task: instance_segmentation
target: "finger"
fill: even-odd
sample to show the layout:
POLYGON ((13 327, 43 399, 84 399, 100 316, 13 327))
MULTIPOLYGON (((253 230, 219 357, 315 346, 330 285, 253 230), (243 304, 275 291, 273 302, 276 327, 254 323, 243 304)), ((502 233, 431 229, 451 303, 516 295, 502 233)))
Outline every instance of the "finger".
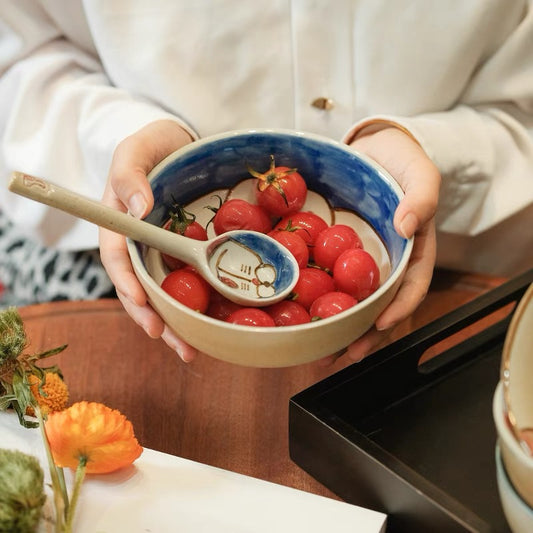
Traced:
POLYGON ((383 166, 398 181, 405 193, 396 211, 394 222, 397 233, 409 239, 422 226, 434 216, 437 207, 441 178, 439 171, 420 145, 402 131, 394 127, 389 127, 374 134, 361 137, 352 143, 355 148, 365 153, 383 166))
POLYGON ((153 195, 146 177, 151 170, 165 157, 177 149, 191 142, 192 138, 176 122, 169 120, 161 120, 150 124, 123 140, 117 147, 113 156, 108 182, 104 196, 107 205, 124 210, 125 205, 135 217, 142 218, 153 208, 153 195))
POLYGON ((149 304, 145 304, 144 306, 139 306, 135 304, 123 294, 117 291, 117 296, 121 302, 125 310, 136 323, 143 328, 150 337, 155 339, 161 337, 164 331, 165 326, 164 323, 157 313, 153 310, 149 304))
POLYGON ((391 331, 378 331, 373 327, 366 333, 364 335, 349 346, 346 351, 346 356, 354 362, 359 362, 382 345, 384 345, 390 336, 391 331))
POLYGON ((168 346, 176 352, 180 357, 183 361, 187 363, 192 361, 196 357, 198 353, 196 349, 186 343, 178 337, 166 326, 165 327, 163 333, 161 336, 168 346))
POLYGON ((416 231, 434 217, 437 208, 441 178, 438 170, 430 160, 424 157, 416 159, 416 165, 413 161, 407 165, 401 174, 400 180, 405 193, 396 210, 394 218, 394 224, 398 233, 406 238, 412 237, 416 231))
POLYGON ((129 210, 136 218, 143 218, 153 207, 153 195, 146 176, 150 170, 149 158, 136 148, 137 140, 125 140, 115 151, 109 175, 108 184, 105 189, 102 202, 111 207, 123 211, 129 210))
POLYGON ((346 353, 347 349, 345 348, 335 353, 322 358, 318 360, 318 365, 321 366, 329 366, 333 364, 334 363, 346 353))
POLYGON ((101 261, 110 279, 116 288, 117 292, 121 293, 135 305, 140 306, 144 306, 147 301, 147 297, 135 274, 129 258, 126 241, 122 236, 108 230, 99 228, 99 237, 101 261))
POLYGON ((434 222, 432 220, 416 235, 409 264, 398 290, 393 301, 376 320, 376 328, 381 331, 388 330, 412 314, 426 296, 432 277, 436 254, 436 246, 434 222))
POLYGON ((171 349, 176 352, 183 361, 187 363, 192 361, 197 356, 197 350, 192 347, 183 341, 172 332, 164 323, 157 313, 147 304, 141 307, 133 304, 130 300, 121 293, 117 292, 118 297, 126 311, 135 322, 144 329, 147 334, 152 338, 162 338, 171 349))

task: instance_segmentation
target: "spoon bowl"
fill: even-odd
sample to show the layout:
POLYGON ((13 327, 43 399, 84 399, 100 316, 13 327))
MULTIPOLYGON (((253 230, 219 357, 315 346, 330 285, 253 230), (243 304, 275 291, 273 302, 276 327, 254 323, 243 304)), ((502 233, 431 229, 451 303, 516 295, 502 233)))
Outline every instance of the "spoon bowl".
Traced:
POLYGON ((230 300, 241 305, 256 307, 271 305, 287 297, 298 280, 299 268, 296 260, 289 250, 272 238, 259 232, 244 230, 235 230, 205 241, 191 239, 138 219, 39 178, 15 171, 9 183, 9 189, 18 194, 59 209, 140 242, 179 259, 195 268, 200 275, 217 291, 230 300))

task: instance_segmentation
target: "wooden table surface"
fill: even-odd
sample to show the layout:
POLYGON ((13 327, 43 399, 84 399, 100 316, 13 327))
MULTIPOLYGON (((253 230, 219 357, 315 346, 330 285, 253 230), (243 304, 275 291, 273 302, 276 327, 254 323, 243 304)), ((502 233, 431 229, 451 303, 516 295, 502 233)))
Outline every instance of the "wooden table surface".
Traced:
MULTIPOLYGON (((288 452, 288 405, 290 397, 346 366, 347 362, 337 362, 334 366, 324 367, 316 363, 281 369, 261 369, 236 366, 208 357, 200 357, 186 365, 162 341, 150 339, 126 314, 117 299, 81 302, 56 302, 25 307, 20 309, 31 344, 27 350, 35 352, 68 343, 68 349, 50 361, 59 363, 70 389, 71 401, 85 400, 102 402, 126 415, 132 422, 139 441, 143 446, 214 466, 333 498, 338 498, 292 462, 288 452)), ((394 330, 393 339, 404 335, 502 283, 505 279, 436 271, 429 294, 416 313, 394 330)))

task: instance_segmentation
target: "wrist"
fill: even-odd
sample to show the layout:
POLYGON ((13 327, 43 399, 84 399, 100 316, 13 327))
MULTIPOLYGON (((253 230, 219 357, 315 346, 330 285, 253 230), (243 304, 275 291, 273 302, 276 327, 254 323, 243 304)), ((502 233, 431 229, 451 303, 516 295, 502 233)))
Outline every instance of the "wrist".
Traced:
POLYGON ((356 141, 364 137, 373 135, 387 129, 393 129, 401 131, 402 133, 406 135, 417 144, 420 145, 419 141, 416 138, 406 127, 395 121, 383 118, 374 118, 362 122, 358 124, 347 133, 343 140, 346 144, 351 145, 356 141))

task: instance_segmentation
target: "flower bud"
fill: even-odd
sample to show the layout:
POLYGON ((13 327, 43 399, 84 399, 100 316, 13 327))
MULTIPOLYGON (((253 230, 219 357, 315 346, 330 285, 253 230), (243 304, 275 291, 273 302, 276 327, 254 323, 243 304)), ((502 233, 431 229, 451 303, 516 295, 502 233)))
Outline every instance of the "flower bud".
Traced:
POLYGON ((44 491, 44 476, 42 468, 36 458, 16 450, 0 449, 0 531, 5 531, 21 533, 35 532, 41 516, 42 508, 46 499, 44 491))

